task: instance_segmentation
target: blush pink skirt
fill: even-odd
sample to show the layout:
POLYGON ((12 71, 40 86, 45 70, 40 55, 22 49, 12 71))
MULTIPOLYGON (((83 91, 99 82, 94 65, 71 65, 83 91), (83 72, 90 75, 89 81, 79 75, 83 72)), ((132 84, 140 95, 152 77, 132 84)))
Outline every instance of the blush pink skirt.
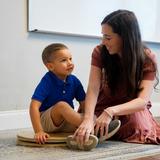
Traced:
POLYGON ((121 124, 122 124, 118 132, 114 135, 113 139, 120 140, 127 142, 139 143, 156 144, 160 144, 160 123, 157 122, 153 117, 151 113, 147 107, 145 110, 129 115, 125 116, 120 116, 119 119, 121 120, 121 124))

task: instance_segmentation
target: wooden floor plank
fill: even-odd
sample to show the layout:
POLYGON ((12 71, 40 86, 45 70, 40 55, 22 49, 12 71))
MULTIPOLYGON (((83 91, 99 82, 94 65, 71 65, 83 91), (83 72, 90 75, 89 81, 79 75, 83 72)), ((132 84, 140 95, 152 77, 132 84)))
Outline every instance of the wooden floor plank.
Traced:
POLYGON ((160 160, 160 154, 156 154, 158 155, 149 156, 141 158, 135 159, 136 160, 160 160))

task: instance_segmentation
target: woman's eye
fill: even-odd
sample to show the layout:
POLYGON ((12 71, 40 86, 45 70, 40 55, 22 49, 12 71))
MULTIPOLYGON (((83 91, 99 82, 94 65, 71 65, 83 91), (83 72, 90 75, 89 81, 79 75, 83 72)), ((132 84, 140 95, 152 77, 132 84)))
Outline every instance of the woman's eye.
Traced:
POLYGON ((111 37, 109 37, 105 35, 104 34, 102 38, 105 40, 111 40, 111 37))

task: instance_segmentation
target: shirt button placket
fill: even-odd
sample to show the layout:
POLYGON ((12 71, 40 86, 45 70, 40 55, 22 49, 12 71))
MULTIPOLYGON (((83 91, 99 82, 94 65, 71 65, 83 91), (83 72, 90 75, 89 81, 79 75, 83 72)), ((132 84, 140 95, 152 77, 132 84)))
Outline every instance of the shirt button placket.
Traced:
POLYGON ((65 94, 66 93, 65 89, 66 83, 64 83, 63 89, 62 93, 65 94))
POLYGON ((63 94, 67 93, 65 92, 67 91, 63 90, 63 94))

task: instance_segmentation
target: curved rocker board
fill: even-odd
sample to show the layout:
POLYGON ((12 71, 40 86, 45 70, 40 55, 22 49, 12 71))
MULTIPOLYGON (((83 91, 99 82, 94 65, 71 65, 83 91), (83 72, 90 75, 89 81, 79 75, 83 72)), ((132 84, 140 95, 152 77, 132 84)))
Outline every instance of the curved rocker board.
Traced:
POLYGON ((66 144, 66 139, 68 136, 74 134, 72 133, 53 133, 49 134, 50 136, 51 137, 47 138, 47 140, 45 144, 40 144, 36 143, 36 140, 34 138, 34 132, 32 131, 22 131, 24 132, 19 132, 17 135, 17 145, 30 146, 37 146, 41 147, 46 146, 65 146, 66 144))
POLYGON ((64 143, 51 143, 39 144, 35 142, 31 142, 23 141, 17 139, 17 145, 25 146, 32 147, 59 147, 66 146, 66 145, 65 141, 64 143))

